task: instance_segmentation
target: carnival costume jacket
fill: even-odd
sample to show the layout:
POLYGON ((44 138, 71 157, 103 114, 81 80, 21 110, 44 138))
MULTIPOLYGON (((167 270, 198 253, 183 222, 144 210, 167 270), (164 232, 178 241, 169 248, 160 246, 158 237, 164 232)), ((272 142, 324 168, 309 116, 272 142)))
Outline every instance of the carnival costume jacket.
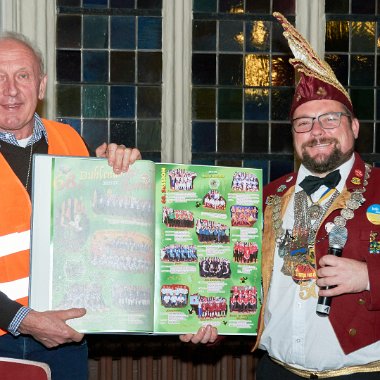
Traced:
MULTIPOLYGON (((351 220, 347 220, 348 239, 343 251, 343 257, 359 260, 367 263, 370 285, 370 290, 352 294, 344 294, 333 298, 329 319, 344 353, 347 354, 380 340, 380 187, 380 169, 371 168, 366 190, 363 194, 365 201, 359 208, 354 211, 354 216, 351 220)), ((264 188, 264 208, 263 261, 262 273, 263 279, 263 303, 261 311, 256 348, 259 344, 264 327, 264 316, 265 304, 271 280, 276 242, 272 219, 273 207, 271 200, 274 196, 282 197, 281 208, 281 215, 283 216, 295 187, 297 173, 292 173, 272 182, 264 188)), ((315 251, 317 266, 321 257, 328 252, 328 239, 324 238, 326 234, 325 223, 333 222, 335 217, 339 215, 353 191, 363 189, 365 165, 362 159, 355 152, 355 161, 342 192, 328 210, 317 232, 315 251)))
MULTIPOLYGON (((0 179, 1 187, 0 208, 2 212, 0 222, 0 327, 6 329, 21 305, 27 305, 28 300, 30 229, 31 207, 30 197, 23 184, 15 174, 2 154, 0 154, 0 179)), ((74 129, 67 125, 43 119, 48 138, 48 154, 85 156, 89 155, 88 149, 80 136, 74 129)))

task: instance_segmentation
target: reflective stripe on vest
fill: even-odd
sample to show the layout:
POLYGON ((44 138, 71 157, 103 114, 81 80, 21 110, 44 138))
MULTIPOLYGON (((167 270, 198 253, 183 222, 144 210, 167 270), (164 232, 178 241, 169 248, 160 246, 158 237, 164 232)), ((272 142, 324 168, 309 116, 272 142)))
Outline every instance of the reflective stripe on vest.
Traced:
MULTIPOLYGON (((0 205, 1 212, 0 223, 0 291, 4 292, 9 298, 16 300, 22 304, 27 305, 28 299, 30 231, 31 204, 29 196, 24 187, 8 164, 4 157, 0 153, 0 186, 1 190, 0 205)), ((49 141, 48 148, 48 154, 59 155, 88 156, 88 151, 80 135, 70 126, 52 121, 47 120, 43 120, 47 133, 49 141)), ((6 332, 0 329, 0 336, 6 332)))
MULTIPOLYGON (((27 251, 30 246, 30 230, 22 232, 18 233, 18 232, 2 236, 0 236, 0 258, 13 255, 23 251, 27 251)), ((19 300, 28 296, 29 277, 25 277, 9 281, 5 282, 0 272, 0 291, 6 294, 10 299, 15 300, 19 300)))
POLYGON ((0 236, 0 257, 6 256, 13 253, 30 249, 30 230, 22 232, 18 233, 19 232, 8 234, 9 235, 0 236))
POLYGON ((9 282, 0 284, 0 291, 6 294, 10 299, 15 300, 19 300, 23 298, 28 296, 29 282, 29 277, 24 278, 9 282))

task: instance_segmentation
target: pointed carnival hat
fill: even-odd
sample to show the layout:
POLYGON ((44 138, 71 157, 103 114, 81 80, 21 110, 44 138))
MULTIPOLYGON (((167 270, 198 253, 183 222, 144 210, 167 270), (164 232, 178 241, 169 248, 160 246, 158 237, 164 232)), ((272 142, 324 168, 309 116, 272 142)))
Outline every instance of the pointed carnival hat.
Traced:
POLYGON ((300 78, 296 86, 295 92, 292 103, 290 113, 291 118, 296 108, 305 103, 312 100, 321 100, 325 99, 339 101, 353 114, 353 106, 349 94, 338 80, 330 66, 325 61, 320 59, 309 43, 288 21, 281 13, 275 12, 272 15, 277 18, 284 30, 283 34, 287 40, 294 57, 289 61, 298 73, 300 78))

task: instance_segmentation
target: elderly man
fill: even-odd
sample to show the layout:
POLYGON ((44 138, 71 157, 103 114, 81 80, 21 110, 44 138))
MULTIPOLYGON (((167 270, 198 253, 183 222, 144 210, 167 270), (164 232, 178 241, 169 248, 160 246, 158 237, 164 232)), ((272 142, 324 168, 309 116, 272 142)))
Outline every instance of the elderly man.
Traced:
MULTIPOLYGON (((0 219, 0 329, 0 356, 29 359, 46 362, 50 365, 53 379, 87 379, 87 347, 82 334, 69 327, 66 323, 68 319, 81 317, 87 312, 83 309, 37 312, 27 307, 28 295, 30 224, 31 209, 30 194, 32 179, 32 156, 35 152, 62 155, 89 156, 89 150, 80 136, 70 126, 41 118, 35 112, 38 101, 44 97, 47 78, 45 74, 41 54, 21 35, 7 33, 0 36, 0 172, 1 194, 0 200, 2 212, 0 219)), ((128 166, 141 156, 137 149, 127 149, 123 146, 105 143, 96 149, 96 157, 107 157, 116 174, 128 170, 128 166)))

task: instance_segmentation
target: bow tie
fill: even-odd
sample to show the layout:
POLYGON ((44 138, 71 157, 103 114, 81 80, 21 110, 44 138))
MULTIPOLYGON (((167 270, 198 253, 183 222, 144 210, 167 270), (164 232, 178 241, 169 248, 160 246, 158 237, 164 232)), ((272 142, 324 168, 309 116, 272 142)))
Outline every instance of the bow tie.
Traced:
POLYGON ((323 185, 331 189, 336 187, 336 185, 340 182, 341 176, 339 170, 335 170, 327 175, 327 176, 322 178, 310 175, 305 177, 303 181, 301 181, 299 185, 300 185, 307 194, 308 195, 310 195, 316 191, 323 185))

